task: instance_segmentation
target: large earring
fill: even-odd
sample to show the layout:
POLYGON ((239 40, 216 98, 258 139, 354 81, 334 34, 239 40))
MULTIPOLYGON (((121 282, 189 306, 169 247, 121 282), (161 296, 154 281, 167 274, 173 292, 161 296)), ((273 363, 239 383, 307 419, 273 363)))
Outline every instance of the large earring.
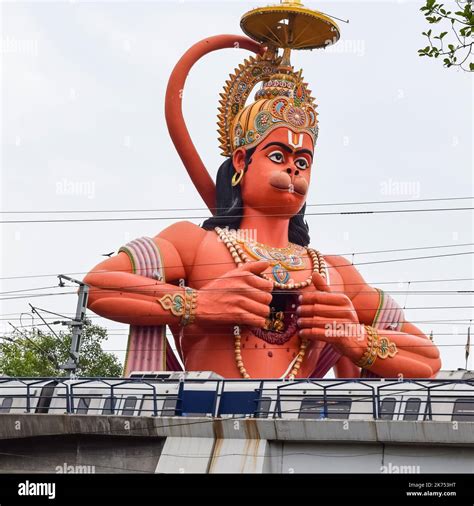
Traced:
POLYGON ((244 174, 244 170, 239 171, 241 172, 235 172, 233 175, 232 179, 232 183, 231 183, 233 187, 237 186, 241 181, 243 178, 244 174))

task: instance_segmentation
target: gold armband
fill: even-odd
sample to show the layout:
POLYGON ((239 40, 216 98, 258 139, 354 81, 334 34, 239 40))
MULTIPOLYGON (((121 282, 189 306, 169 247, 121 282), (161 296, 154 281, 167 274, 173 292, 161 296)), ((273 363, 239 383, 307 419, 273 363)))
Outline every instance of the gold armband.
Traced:
POLYGON ((185 311, 180 323, 183 326, 187 325, 194 322, 195 318, 195 311, 197 303, 197 291, 187 287, 185 289, 185 311))
POLYGON ((367 368, 372 366, 376 362, 377 357, 381 359, 392 358, 398 353, 398 351, 395 343, 391 342, 388 338, 379 336, 376 330, 372 326, 364 326, 366 330, 368 343, 367 348, 360 360, 355 363, 362 368, 367 368))
POLYGON ((197 303, 197 291, 185 286, 184 295, 179 293, 173 294, 165 294, 164 296, 157 300, 163 308, 170 311, 175 316, 181 317, 180 321, 180 325, 184 326, 194 321, 195 317, 195 310, 197 303))

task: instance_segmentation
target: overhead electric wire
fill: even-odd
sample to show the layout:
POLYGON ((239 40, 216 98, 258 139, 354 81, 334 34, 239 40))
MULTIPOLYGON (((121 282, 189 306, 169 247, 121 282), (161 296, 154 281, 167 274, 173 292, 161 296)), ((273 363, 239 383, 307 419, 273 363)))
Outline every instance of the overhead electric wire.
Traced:
MULTIPOLYGON (((190 208, 167 208, 137 209, 106 209, 102 210, 98 209, 92 210, 36 210, 32 211, 18 210, 0 210, 0 214, 58 214, 101 213, 124 213, 147 212, 191 211, 207 211, 208 207, 192 207, 190 208)), ((363 201, 331 203, 306 204, 306 207, 322 207, 333 206, 356 205, 379 205, 399 203, 437 202, 443 201, 470 200, 474 199, 474 196, 467 196, 465 197, 427 198, 428 199, 407 199, 383 201, 363 201)), ((256 209, 273 207, 281 209, 281 205, 275 206, 252 206, 256 209)), ((226 208, 214 207, 213 210, 220 210, 226 208)))
MULTIPOLYGON (((187 216, 168 216, 146 217, 103 218, 87 218, 65 219, 12 220, 0 220, 0 224, 16 224, 58 223, 71 223, 110 222, 139 221, 181 220, 188 219, 205 220, 211 216, 195 216, 189 215, 187 216)), ((451 208, 438 208, 382 210, 348 211, 326 212, 313 212, 305 213, 305 217, 312 216, 347 215, 366 215, 403 213, 453 211, 473 211, 474 207, 453 207, 451 208)), ((247 219, 249 217, 261 218, 266 217, 285 217, 289 213, 271 213, 273 214, 246 215, 247 219)), ((244 215, 234 215, 233 218, 244 217, 244 215)))
MULTIPOLYGON (((435 255, 429 255, 418 257, 410 257, 364 262, 336 265, 328 265, 329 270, 330 269, 361 265, 367 265, 371 264, 397 262, 407 260, 413 260, 444 257, 466 255, 473 254, 474 250, 465 252, 450 253, 435 255)), ((211 262, 174 265, 164 265, 163 268, 182 267, 208 266, 223 265, 236 265, 232 259, 220 262, 211 262)), ((4 281, 16 279, 25 279, 47 277, 57 277, 57 273, 53 273, 49 274, 45 274, 18 276, 14 276, 0 277, 0 281, 4 281)), ((471 243, 467 243, 460 245, 448 245, 424 247, 404 248, 405 251, 414 250, 429 249, 442 248, 454 246, 471 246, 471 243)), ((347 256, 365 254, 371 253, 372 252, 357 253, 359 252, 351 252, 353 253, 325 255, 323 256, 347 256)), ((387 253, 401 251, 396 249, 392 250, 374 251, 373 253, 387 253)), ((71 275, 77 275, 86 274, 90 271, 80 271, 69 273, 71 275)), ((474 278, 457 278, 460 280, 471 280, 474 278)), ((128 270, 123 270, 123 272, 128 272, 128 270)), ((119 270, 115 270, 115 272, 120 272, 119 270)), ((102 272, 106 271, 98 271, 102 272)))
MULTIPOLYGON (((56 369, 60 368, 55 357, 46 350, 45 350, 29 337, 22 332, 15 326, 10 322, 8 322, 11 327, 15 329, 15 331, 28 341, 42 353, 53 365, 56 369)), ((14 342, 14 343, 19 345, 20 347, 20 344, 15 341, 14 342)))
MULTIPOLYGON (((450 257, 474 254, 474 250, 469 252, 454 253, 434 255, 429 255, 417 257, 409 257, 393 259, 378 260, 366 262, 360 262, 351 264, 331 265, 327 265, 328 269, 345 268, 354 266, 379 264, 386 263, 407 261, 431 259, 436 258, 450 257)), ((0 298, 0 301, 5 300, 11 300, 29 297, 41 297, 49 295, 54 296, 64 294, 77 293, 77 291, 72 292, 64 292, 60 294, 41 294, 21 295, 10 297, 0 298)), ((218 277, 213 277, 209 278, 194 278, 192 282, 213 281, 220 278, 218 277)), ((137 285, 134 287, 139 287, 143 285, 137 285)), ((119 288, 110 288, 114 290, 119 288)), ((37 278, 41 276, 33 276, 37 278)))
MULTIPOLYGON (((438 245, 426 246, 422 246, 406 248, 365 251, 361 252, 333 253, 325 254, 326 257, 335 256, 344 256, 342 257, 350 256, 375 254, 410 251, 451 248, 461 247, 474 246, 474 243, 463 243, 459 244, 438 245)), ((236 265, 232 259, 220 262, 210 262, 186 264, 185 267, 190 267, 224 265, 236 265)), ((15 290, 4 292, 0 292, 0 295, 25 291, 29 289, 24 289, 22 290, 15 290)), ((175 265, 163 264, 163 268, 178 268, 183 266, 181 265, 175 265)), ((56 288, 58 285, 52 285, 47 287, 43 287, 44 289, 49 288, 56 288)), ((31 288, 31 291, 43 289, 41 287, 39 288, 31 288)), ((86 272, 78 272, 72 274, 86 274, 86 272)), ((0 278, 0 280, 7 280, 12 278, 0 278)), ((39 275, 38 277, 45 276, 43 275, 39 275)), ((467 254, 470 252, 462 252, 467 254)), ((356 265, 353 262, 352 265, 356 265)))
MULTIPOLYGON (((468 318, 444 319, 429 320, 425 319, 421 320, 410 320, 410 323, 419 323, 443 325, 453 325, 458 326, 466 325, 470 322, 474 322, 474 314, 472 318, 468 318)), ((103 319, 109 321, 108 319, 99 315, 88 315, 85 319, 103 319)), ((10 318, 0 318, 0 321, 16 321, 20 318, 8 317, 10 318)), ((30 325, 22 325, 21 328, 33 328, 44 324, 32 324, 30 325)), ((56 322, 52 322, 49 324, 59 324, 63 322, 58 321, 56 322)), ((124 326, 128 326, 130 324, 123 323, 124 326)), ((115 329, 118 330, 125 330, 123 329, 115 329)), ((0 315, 1 317, 6 315, 0 315)), ((119 322, 114 322, 115 323, 121 323, 119 322)))
MULTIPOLYGON (((432 343, 425 334, 421 333, 418 334, 410 333, 410 336, 421 336, 426 337, 427 344, 411 345, 400 345, 400 349, 417 348, 422 348, 434 346, 439 347, 465 347, 467 343, 444 344, 432 343)), ((135 348, 107 348, 102 351, 109 352, 140 351, 140 352, 151 351, 156 351, 156 348, 135 348)), ((282 346, 267 346, 264 348, 245 348, 242 350, 244 353, 253 351, 257 352, 277 350, 283 351, 282 350, 282 346)), ((212 346, 212 351, 234 351, 234 347, 232 343, 227 346, 212 346)), ((190 334, 194 337, 203 336, 208 336, 208 334, 190 334)), ((436 333, 435 337, 438 336, 444 336, 449 335, 455 337, 453 334, 442 334, 436 333)), ((355 345, 351 346, 349 345, 344 348, 360 348, 360 345, 355 345)), ((120 336, 126 336, 129 334, 120 334, 120 336)), ((296 350, 295 347, 291 352, 296 350)), ((287 349, 283 346, 283 350, 287 349)), ((117 335, 113 337, 120 337, 117 335)), ((174 336, 167 336, 172 338, 174 336)), ((459 338, 459 335, 455 336, 459 338)))

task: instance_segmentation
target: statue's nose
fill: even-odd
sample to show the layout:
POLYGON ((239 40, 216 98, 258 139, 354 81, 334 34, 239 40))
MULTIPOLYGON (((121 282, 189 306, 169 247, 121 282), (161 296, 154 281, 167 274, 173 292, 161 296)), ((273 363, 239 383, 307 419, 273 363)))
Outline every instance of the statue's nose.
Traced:
POLYGON ((294 170, 290 167, 286 169, 286 171, 290 176, 293 181, 293 178, 299 174, 299 170, 296 169, 294 170))

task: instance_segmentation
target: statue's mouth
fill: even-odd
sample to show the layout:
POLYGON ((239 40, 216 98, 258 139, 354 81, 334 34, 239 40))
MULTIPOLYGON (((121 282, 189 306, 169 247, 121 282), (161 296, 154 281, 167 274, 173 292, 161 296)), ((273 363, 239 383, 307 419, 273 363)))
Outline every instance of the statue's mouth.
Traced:
POLYGON ((297 322, 296 311, 298 304, 298 293, 291 293, 279 291, 272 292, 273 298, 270 304, 272 311, 270 317, 267 321, 267 328, 250 327, 252 334, 268 343, 281 345, 287 342, 297 331, 297 322))
POLYGON ((304 196, 306 195, 306 189, 301 188, 298 184, 295 185, 291 183, 289 184, 282 184, 278 182, 271 182, 270 185, 274 188, 278 190, 290 193, 295 193, 299 195, 304 196))

